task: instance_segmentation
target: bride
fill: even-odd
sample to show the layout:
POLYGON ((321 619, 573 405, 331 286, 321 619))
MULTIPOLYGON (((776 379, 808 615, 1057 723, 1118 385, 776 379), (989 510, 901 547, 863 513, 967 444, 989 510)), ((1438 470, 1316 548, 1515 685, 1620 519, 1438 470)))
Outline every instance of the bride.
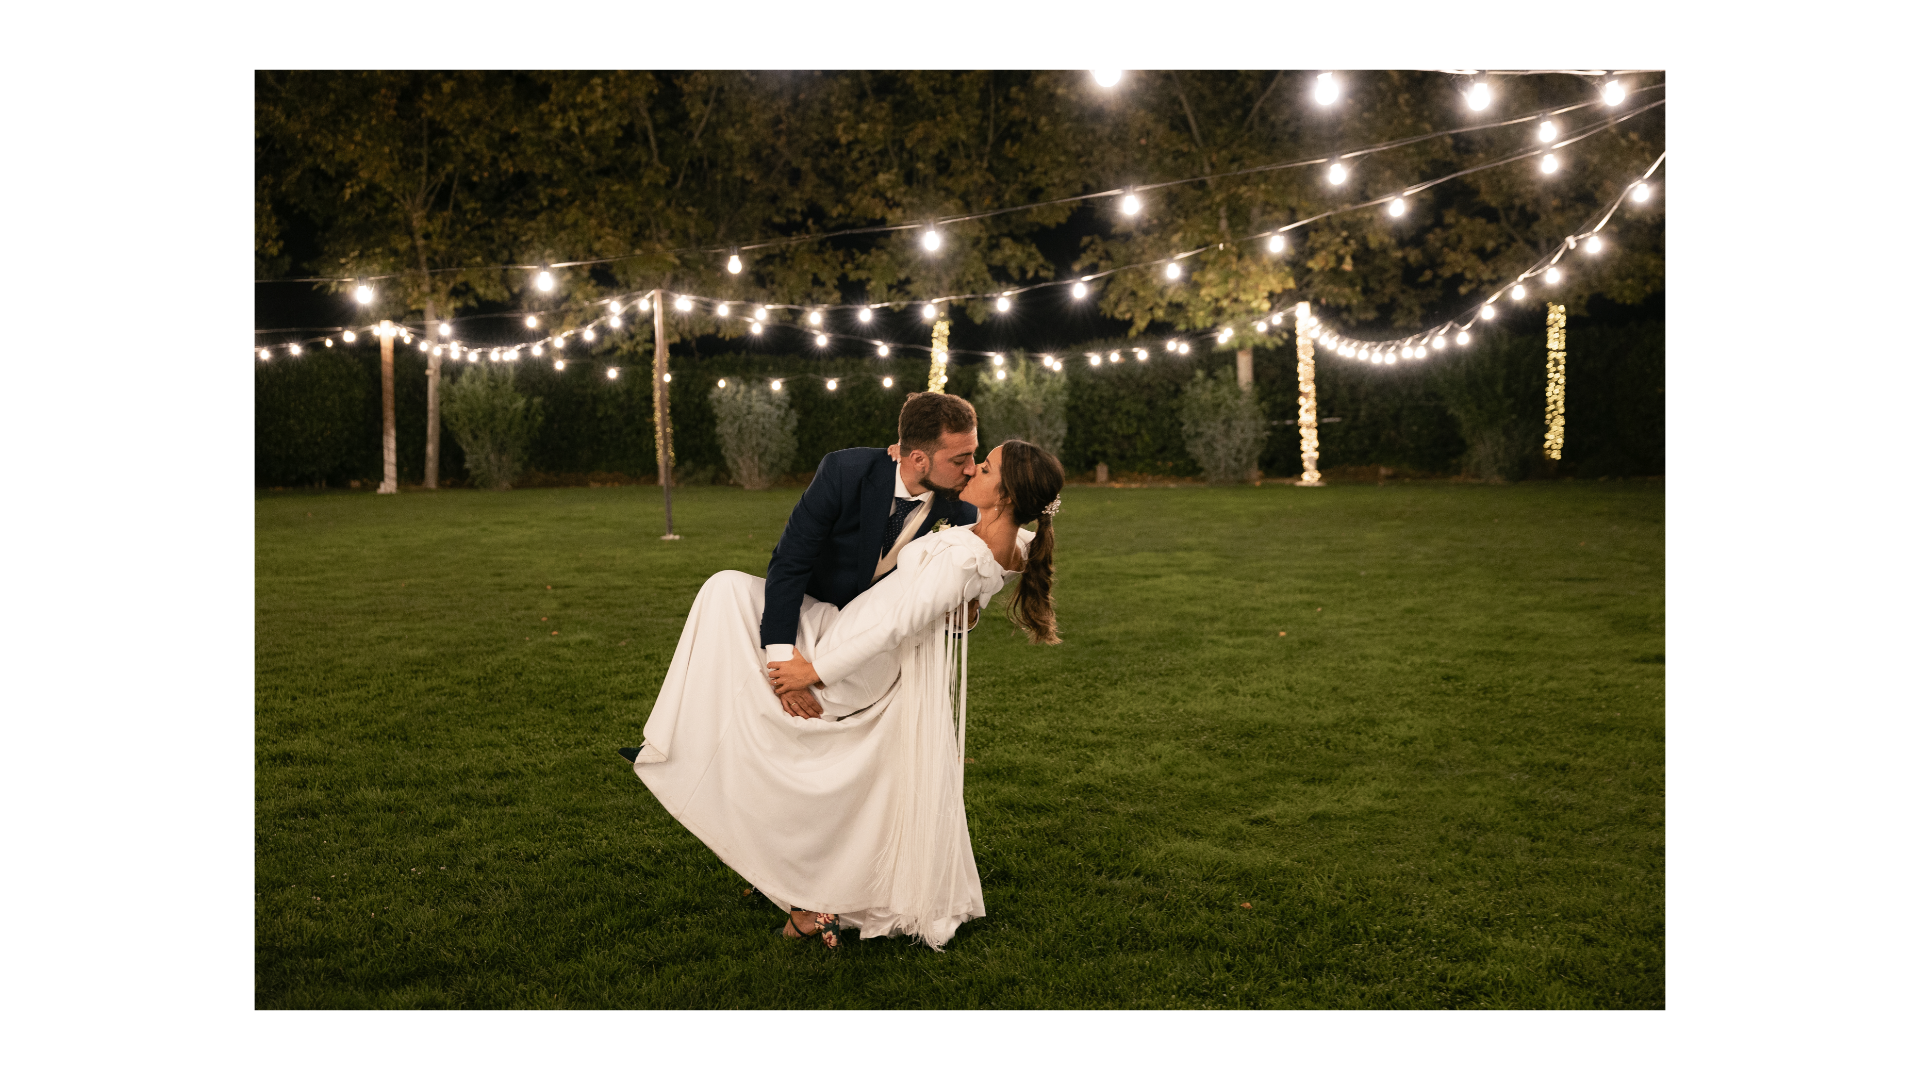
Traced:
POLYGON ((782 933, 838 945, 843 927, 857 928, 863 937, 910 935, 939 950, 963 922, 986 915, 962 800, 968 613, 1018 578, 1007 614, 1036 643, 1058 644, 1051 597, 1054 514, 1065 475, 1057 459, 1032 444, 1013 439, 993 449, 960 495, 980 510, 977 523, 928 533, 904 547, 895 570, 842 608, 805 598, 793 660, 764 667, 759 635, 766 580, 731 570, 710 577, 696 598, 638 748, 633 769, 670 813, 789 917, 782 933), (783 711, 778 694, 810 686, 824 715, 798 718, 783 711))

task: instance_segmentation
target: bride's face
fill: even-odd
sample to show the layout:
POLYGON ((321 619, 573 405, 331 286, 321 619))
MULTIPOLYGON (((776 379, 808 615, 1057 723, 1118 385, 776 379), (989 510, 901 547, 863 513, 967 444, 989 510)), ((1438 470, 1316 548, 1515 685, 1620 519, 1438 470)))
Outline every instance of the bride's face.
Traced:
POLYGON ((1001 493, 1000 468, 1002 451, 1000 447, 995 447, 978 467, 976 472, 960 494, 961 499, 981 509, 992 508, 1011 501, 1001 493))

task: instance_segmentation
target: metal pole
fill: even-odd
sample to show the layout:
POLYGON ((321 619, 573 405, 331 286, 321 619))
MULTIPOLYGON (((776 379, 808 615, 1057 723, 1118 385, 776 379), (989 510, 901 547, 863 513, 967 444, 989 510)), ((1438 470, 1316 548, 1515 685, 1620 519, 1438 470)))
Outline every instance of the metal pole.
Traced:
POLYGON ((381 359, 382 436, 384 467, 383 481, 377 489, 378 494, 397 494, 397 457, 393 341, 395 330, 388 320, 380 322, 381 359))
POLYGON ((661 540, 676 540, 681 538, 674 532, 672 505, 672 445, 669 404, 668 359, 664 312, 664 291, 656 289, 653 293, 655 348, 653 394, 659 479, 664 495, 666 531, 661 540))
POLYGON ((1296 486, 1324 486, 1318 469, 1317 394, 1315 382, 1314 348, 1310 330, 1312 320, 1308 302, 1302 301, 1295 306, 1295 326, 1299 405, 1298 416, 1302 462, 1302 475, 1296 486))

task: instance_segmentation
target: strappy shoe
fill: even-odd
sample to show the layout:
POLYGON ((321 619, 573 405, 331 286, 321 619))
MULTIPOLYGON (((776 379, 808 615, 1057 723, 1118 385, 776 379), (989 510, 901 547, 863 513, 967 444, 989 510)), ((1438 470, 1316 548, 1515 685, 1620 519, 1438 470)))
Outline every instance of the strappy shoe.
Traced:
MULTIPOLYGON (((815 929, 811 932, 802 932, 793 918, 793 913, 804 913, 805 909, 792 906, 786 924, 794 930, 793 938, 800 939, 819 937, 828 948, 837 948, 839 944, 839 920, 837 914, 815 914, 815 929)), ((784 927, 781 932, 783 937, 787 936, 784 927)))

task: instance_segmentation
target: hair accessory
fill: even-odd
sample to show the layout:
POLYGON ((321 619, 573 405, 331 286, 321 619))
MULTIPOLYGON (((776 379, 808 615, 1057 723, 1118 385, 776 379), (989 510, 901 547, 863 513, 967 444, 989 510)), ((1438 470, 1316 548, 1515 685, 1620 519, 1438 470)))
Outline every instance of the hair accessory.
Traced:
POLYGON ((1060 497, 1056 496, 1047 506, 1042 509, 1041 514, 1050 517, 1058 513, 1061 505, 1060 497))

